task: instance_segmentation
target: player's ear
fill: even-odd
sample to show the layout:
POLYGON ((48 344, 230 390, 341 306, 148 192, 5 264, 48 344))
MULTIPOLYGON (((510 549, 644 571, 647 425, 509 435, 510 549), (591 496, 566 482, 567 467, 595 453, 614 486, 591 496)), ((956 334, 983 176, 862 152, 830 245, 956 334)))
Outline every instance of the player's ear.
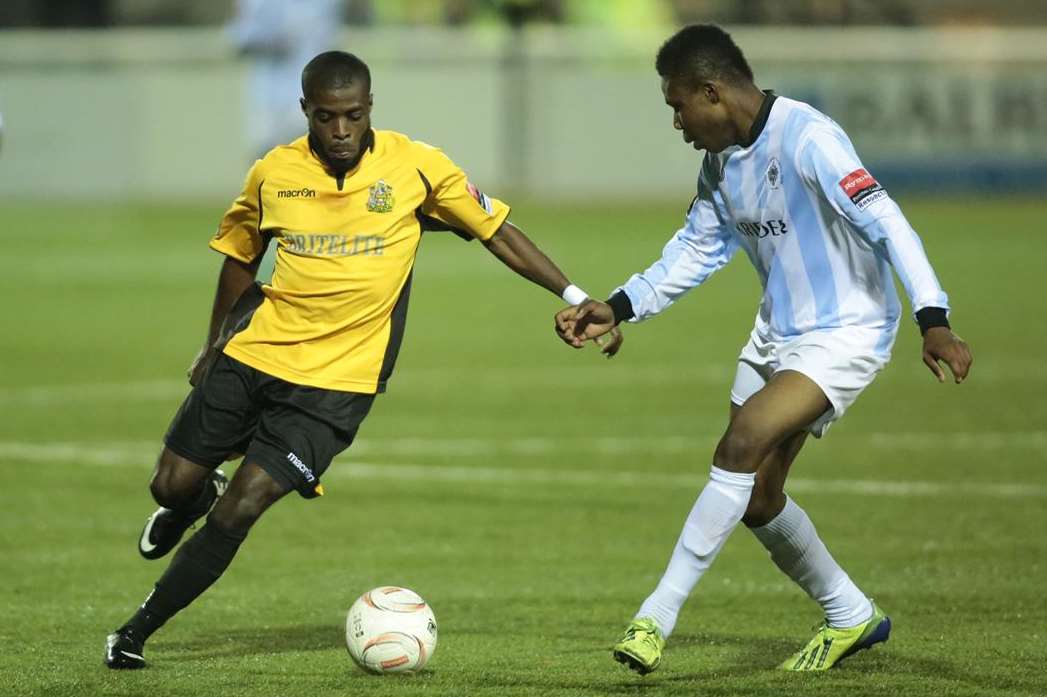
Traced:
POLYGON ((300 105, 302 112, 308 116, 307 106, 307 102, 305 98, 303 97, 299 99, 300 105))
POLYGON ((368 106, 373 108, 373 102, 374 102, 373 98, 373 94, 372 92, 369 96, 368 106))
POLYGON ((707 82, 702 85, 701 90, 708 102, 712 104, 717 104, 722 100, 717 85, 711 82, 707 82))

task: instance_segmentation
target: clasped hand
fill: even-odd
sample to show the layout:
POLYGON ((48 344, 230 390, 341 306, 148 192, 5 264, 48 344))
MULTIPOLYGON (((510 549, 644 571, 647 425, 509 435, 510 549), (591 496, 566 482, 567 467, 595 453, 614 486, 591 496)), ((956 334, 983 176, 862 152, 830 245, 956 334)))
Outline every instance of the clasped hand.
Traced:
POLYGON ((610 306, 600 301, 589 300, 581 304, 565 308, 558 312, 555 317, 555 331, 564 342, 575 348, 582 348, 587 341, 592 341, 601 347, 601 353, 609 358, 617 354, 624 340, 624 336, 615 322, 613 312, 610 306))

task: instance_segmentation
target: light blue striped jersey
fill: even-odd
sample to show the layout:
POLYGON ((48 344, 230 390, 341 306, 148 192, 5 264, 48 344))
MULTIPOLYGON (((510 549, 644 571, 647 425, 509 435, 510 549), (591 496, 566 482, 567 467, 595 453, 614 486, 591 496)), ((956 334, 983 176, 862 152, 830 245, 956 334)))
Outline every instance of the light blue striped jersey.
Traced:
POLYGON ((847 135, 835 122, 805 103, 769 94, 765 103, 766 124, 749 147, 732 146, 720 153, 706 153, 698 179, 698 193, 687 214, 685 224, 665 246, 661 258, 642 273, 632 276, 622 288, 631 302, 636 322, 659 313, 726 264, 738 249, 745 250, 765 289, 756 319, 756 331, 767 340, 786 339, 815 330, 847 326, 875 327, 885 333, 878 349, 890 351, 901 310, 889 267, 895 268, 910 298, 913 312, 928 306, 948 309, 947 299, 927 259, 919 238, 889 195, 863 167, 847 135))

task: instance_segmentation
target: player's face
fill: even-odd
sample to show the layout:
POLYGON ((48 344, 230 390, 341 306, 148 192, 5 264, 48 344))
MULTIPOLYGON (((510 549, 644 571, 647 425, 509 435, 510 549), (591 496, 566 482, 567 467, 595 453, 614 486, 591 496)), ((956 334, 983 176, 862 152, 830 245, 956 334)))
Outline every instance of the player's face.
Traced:
POLYGON ((370 117, 373 100, 363 83, 353 83, 348 86, 319 90, 310 97, 301 99, 301 105, 308 121, 310 134, 323 152, 318 153, 328 164, 337 169, 345 169, 353 165, 359 157, 362 145, 371 126, 370 117))
POLYGON ((681 131, 685 142, 691 144, 696 149, 703 149, 710 152, 720 152, 731 144, 730 123, 725 106, 715 85, 707 83, 697 88, 685 81, 671 78, 662 78, 662 89, 665 101, 673 110, 673 127, 681 131))

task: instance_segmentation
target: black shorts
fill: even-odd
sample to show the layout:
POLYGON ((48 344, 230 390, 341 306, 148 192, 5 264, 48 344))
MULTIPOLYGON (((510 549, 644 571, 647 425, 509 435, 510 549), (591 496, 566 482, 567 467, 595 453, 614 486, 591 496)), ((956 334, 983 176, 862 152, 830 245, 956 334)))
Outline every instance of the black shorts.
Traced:
POLYGON ((376 395, 329 390, 290 383, 246 365, 222 353, 218 355, 201 380, 183 402, 165 436, 165 444, 174 453, 195 463, 212 469, 234 456, 246 454, 245 460, 259 465, 289 490, 296 489, 305 499, 321 495, 320 478, 336 455, 350 446, 376 395))

